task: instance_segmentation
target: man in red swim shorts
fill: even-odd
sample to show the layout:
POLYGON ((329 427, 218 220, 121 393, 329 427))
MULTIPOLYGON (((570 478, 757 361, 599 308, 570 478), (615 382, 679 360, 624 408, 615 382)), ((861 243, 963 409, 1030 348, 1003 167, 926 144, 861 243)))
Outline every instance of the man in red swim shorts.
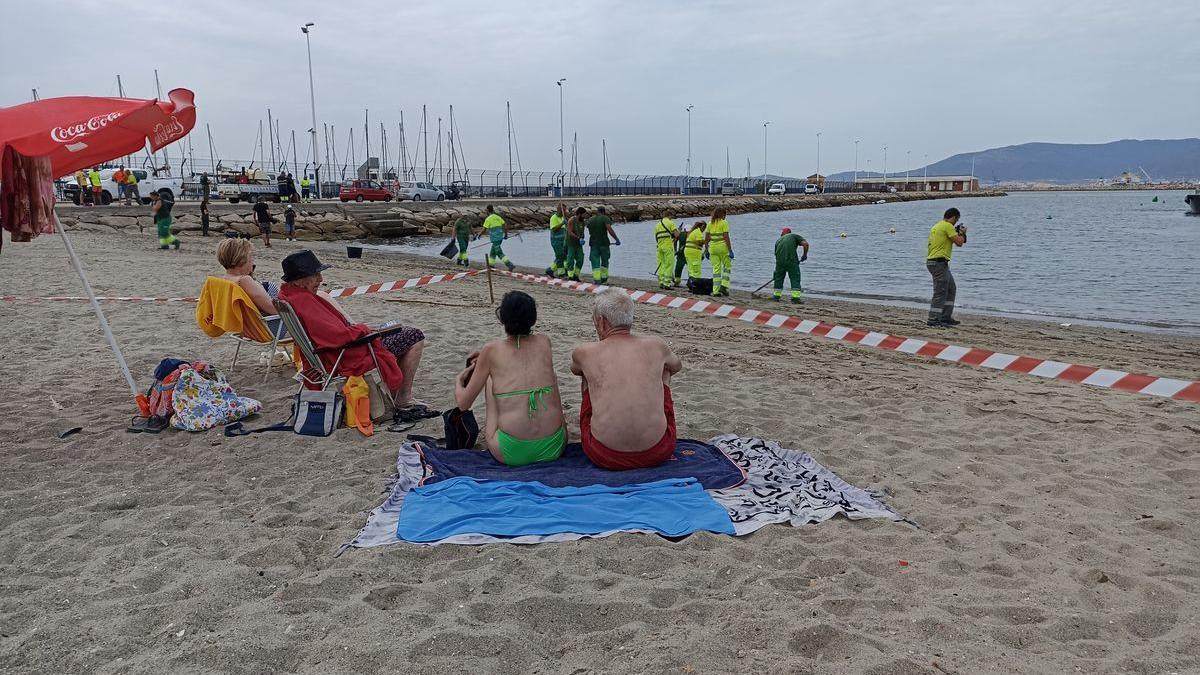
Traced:
POLYGON ((583 399, 580 414, 581 441, 584 452, 594 464, 603 468, 617 470, 656 466, 671 457, 675 449, 676 431, 672 397, 669 387, 670 377, 681 371, 682 363, 660 337, 632 335, 633 303, 626 293, 618 289, 608 289, 594 298, 593 321, 599 341, 578 346, 572 354, 572 372, 582 378, 583 399))

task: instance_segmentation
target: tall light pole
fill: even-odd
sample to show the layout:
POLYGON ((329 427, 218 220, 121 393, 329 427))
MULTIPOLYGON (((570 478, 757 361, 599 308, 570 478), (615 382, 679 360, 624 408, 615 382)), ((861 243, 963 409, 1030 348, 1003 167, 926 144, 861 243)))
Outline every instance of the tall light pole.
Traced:
POLYGON ((767 121, 763 123, 764 135, 764 147, 763 170, 763 178, 764 194, 766 190, 767 170, 767 128, 771 122, 767 121))
POLYGON ((820 175, 820 142, 821 132, 816 132, 816 173, 819 181, 820 175))
POLYGON ((924 173, 923 178, 923 190, 927 191, 929 190, 927 175, 928 177, 928 162, 927 160, 928 156, 926 152, 923 156, 923 169, 924 173))
POLYGON ((854 142, 855 151, 854 172, 854 180, 851 187, 851 192, 855 189, 857 185, 857 178, 859 162, 859 155, 858 155, 860 139, 856 139, 854 142))
POLYGON ((560 154, 560 172, 559 176, 560 194, 561 196, 561 191, 565 169, 564 158, 564 145, 563 102, 563 83, 566 82, 566 78, 560 78, 557 82, 560 94, 560 145, 558 150, 560 154))
POLYGON ((691 142, 691 115, 694 105, 689 104, 686 108, 688 122, 687 131, 687 158, 685 176, 684 194, 690 193, 690 175, 692 155, 691 142))
POLYGON ((882 149, 883 149, 883 162, 882 169, 883 167, 882 178, 884 191, 887 191, 887 174, 886 170, 887 152, 888 146, 885 144, 882 149))
POLYGON ((317 198, 320 199, 322 193, 321 188, 321 178, 319 169, 320 163, 317 141, 315 107, 315 93, 311 54, 310 29, 316 25, 310 21, 300 28, 305 36, 308 61, 308 66, 310 85, 310 100, 312 128, 310 128, 317 198))
POLYGON ((910 155, 911 151, 906 149, 906 190, 907 188, 907 184, 909 180, 910 174, 910 155))

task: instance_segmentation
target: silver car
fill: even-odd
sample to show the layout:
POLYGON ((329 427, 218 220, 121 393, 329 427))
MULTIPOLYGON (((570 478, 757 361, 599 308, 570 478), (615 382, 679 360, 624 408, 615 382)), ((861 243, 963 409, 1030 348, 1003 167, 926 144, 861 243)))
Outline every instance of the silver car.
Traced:
POLYGON ((437 188, 433 184, 426 182, 419 182, 403 181, 399 183, 399 188, 396 197, 398 201, 408 200, 417 201, 427 200, 442 201, 446 198, 443 191, 437 188))

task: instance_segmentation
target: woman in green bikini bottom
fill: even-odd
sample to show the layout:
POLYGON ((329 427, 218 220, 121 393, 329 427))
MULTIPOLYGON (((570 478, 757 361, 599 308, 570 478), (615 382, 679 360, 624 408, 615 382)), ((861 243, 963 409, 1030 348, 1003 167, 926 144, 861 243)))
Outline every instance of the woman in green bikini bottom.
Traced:
POLYGON ((556 373, 553 366, 551 341, 547 336, 530 333, 537 317, 536 303, 528 294, 513 290, 504 296, 496 313, 505 330, 505 338, 488 343, 468 357, 466 368, 457 376, 455 396, 458 408, 468 410, 482 391, 486 399, 486 434, 488 449, 496 460, 508 465, 516 466, 557 459, 565 448, 567 437, 556 373))

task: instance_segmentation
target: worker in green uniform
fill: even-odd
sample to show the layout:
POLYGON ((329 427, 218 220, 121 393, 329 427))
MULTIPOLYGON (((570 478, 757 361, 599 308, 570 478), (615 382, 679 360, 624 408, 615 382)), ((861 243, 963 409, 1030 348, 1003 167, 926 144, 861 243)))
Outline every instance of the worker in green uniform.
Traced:
POLYGON ((545 269, 545 273, 552 277, 565 275, 566 270, 565 263, 567 255, 567 234, 566 230, 567 208, 565 204, 559 203, 555 212, 550 217, 549 225, 550 235, 550 241, 554 256, 552 265, 545 269))
POLYGON ((172 217, 171 213, 174 205, 174 200, 168 193, 157 191, 150 192, 152 216, 156 227, 160 250, 168 250, 172 245, 177 251, 180 247, 180 242, 171 231, 172 217))
POLYGON ((663 217, 655 227, 654 234, 656 245, 657 274, 660 289, 671 289, 674 281, 675 244, 679 237, 679 231, 672 218, 673 214, 672 210, 667 210, 663 217))
POLYGON ((483 223, 483 229, 488 235, 491 244, 491 248, 486 258, 487 267, 492 267, 495 261, 504 263, 509 270, 513 270, 515 266, 503 252, 502 243, 507 237, 507 225, 503 218, 494 212, 493 206, 489 204, 486 208, 487 216, 483 223))
POLYGON ((713 271, 713 296, 729 296, 732 263, 734 259, 734 254, 729 234, 729 225, 726 219, 726 212, 724 208, 718 207, 713 212, 707 230, 706 242, 713 271))
POLYGON ((584 226, 586 211, 583 207, 578 207, 572 217, 566 223, 566 251, 565 272, 567 280, 580 281, 580 275, 584 261, 583 246, 585 240, 584 233, 584 226))
POLYGON ((698 279, 702 277, 702 268, 703 252, 706 240, 706 223, 702 221, 695 223, 689 232, 685 242, 684 253, 687 264, 689 279, 698 279))
POLYGON ((456 264, 465 267, 470 267, 467 253, 469 242, 473 233, 473 229, 470 217, 464 216, 460 216, 454 223, 454 228, 458 252, 457 255, 456 264))
POLYGON ((589 257, 592 268, 593 282, 599 284, 607 283, 608 278, 608 269, 611 252, 610 246, 613 242, 618 246, 622 243, 613 230, 611 218, 607 216, 605 206, 597 207, 597 213, 586 221, 586 226, 590 243, 589 257))
POLYGON ((789 278, 791 290, 791 304, 802 304, 801 277, 799 263, 807 260, 809 249, 809 243, 801 235, 793 234, 790 228, 783 228, 780 237, 775 244, 775 266, 773 278, 773 300, 777 301, 781 300, 785 274, 789 278), (803 254, 797 259, 797 247, 803 247, 803 254))

